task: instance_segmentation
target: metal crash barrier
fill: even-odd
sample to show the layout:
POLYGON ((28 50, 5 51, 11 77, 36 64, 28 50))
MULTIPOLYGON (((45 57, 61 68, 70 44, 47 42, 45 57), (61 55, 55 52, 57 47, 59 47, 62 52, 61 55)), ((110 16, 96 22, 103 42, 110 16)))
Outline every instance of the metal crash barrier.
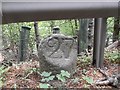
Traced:
POLYGON ((105 43, 106 27, 106 23, 107 17, 116 17, 120 16, 118 13, 120 11, 118 5, 119 2, 116 0, 114 1, 116 2, 103 2, 96 0, 96 2, 52 2, 48 1, 50 2, 10 2, 2 2, 2 24, 12 23, 21 22, 41 21, 48 20, 54 20, 69 19, 86 18, 95 18, 95 28, 94 41, 93 58, 93 65, 95 65, 97 67, 102 67, 103 65, 104 51, 105 43))

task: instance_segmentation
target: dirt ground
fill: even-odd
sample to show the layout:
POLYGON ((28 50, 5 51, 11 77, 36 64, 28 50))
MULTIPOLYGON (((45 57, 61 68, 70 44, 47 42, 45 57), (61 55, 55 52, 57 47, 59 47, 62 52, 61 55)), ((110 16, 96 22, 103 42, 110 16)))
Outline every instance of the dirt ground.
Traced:
MULTIPOLYGON (((34 72, 28 74, 27 70, 29 70, 33 68, 39 68, 39 64, 38 64, 39 62, 34 60, 34 61, 25 62, 19 65, 15 66, 11 66, 8 71, 4 74, 5 78, 5 82, 4 83, 3 88, 38 88, 41 78, 41 77, 38 73, 34 72)), ((92 84, 87 83, 86 80, 83 79, 84 76, 87 76, 93 79, 94 81, 94 82, 99 79, 105 77, 99 72, 100 71, 96 69, 97 68, 90 66, 92 65, 86 65, 85 67, 78 65, 77 64, 77 69, 74 75, 66 81, 65 86, 67 88, 112 88, 112 87, 107 85, 99 86, 94 85, 94 83, 92 84), (74 79, 77 78, 77 81, 75 82, 72 80, 76 80, 74 79)), ((110 76, 117 73, 118 72, 118 68, 120 68, 117 64, 113 64, 109 63, 106 59, 104 63, 106 70, 107 74, 110 76)))

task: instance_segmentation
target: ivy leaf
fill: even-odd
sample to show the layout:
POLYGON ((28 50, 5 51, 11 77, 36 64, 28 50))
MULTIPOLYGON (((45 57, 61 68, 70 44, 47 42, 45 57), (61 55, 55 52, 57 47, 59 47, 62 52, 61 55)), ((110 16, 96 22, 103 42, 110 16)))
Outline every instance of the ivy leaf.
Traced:
POLYGON ((58 79, 59 80, 63 82, 65 82, 65 76, 64 78, 61 74, 57 74, 56 76, 58 79))
POLYGON ((55 76, 49 76, 51 77, 42 78, 42 80, 40 81, 44 82, 47 81, 45 82, 49 82, 49 81, 54 79, 55 76))
POLYGON ((69 78, 70 77, 70 73, 67 71, 61 70, 61 74, 64 78, 64 76, 69 78))
POLYGON ((4 66, 3 66, 1 67, 0 68, 0 76, 4 73, 8 71, 9 69, 9 67, 4 69, 4 66))
POLYGON ((49 77, 50 76, 52 72, 44 72, 46 71, 42 72, 42 74, 39 74, 44 77, 49 77))
POLYGON ((4 68, 4 66, 1 66, 0 69, 1 72, 4 68))
POLYGON ((40 88, 49 88, 50 84, 46 84, 40 83, 39 87, 40 85, 40 88))
POLYGON ((56 76, 51 76, 50 75, 49 80, 53 80, 55 77, 56 76))
POLYGON ((3 85, 3 83, 0 79, 0 89, 3 85))
POLYGON ((87 70, 85 69, 82 70, 83 74, 86 74, 87 70))
POLYGON ((88 82, 86 83, 92 84, 94 82, 92 78, 85 76, 82 78, 88 82))
POLYGON ((79 78, 75 78, 74 80, 73 78, 73 83, 78 83, 79 82, 79 78))
POLYGON ((47 80, 44 78, 42 78, 41 82, 45 82, 47 80))
POLYGON ((94 70, 93 74, 94 73, 96 76, 97 72, 94 70))

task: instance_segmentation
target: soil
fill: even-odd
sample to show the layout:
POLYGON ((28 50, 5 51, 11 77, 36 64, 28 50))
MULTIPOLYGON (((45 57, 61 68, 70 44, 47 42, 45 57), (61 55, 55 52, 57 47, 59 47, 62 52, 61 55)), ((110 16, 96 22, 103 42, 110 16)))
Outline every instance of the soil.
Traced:
MULTIPOLYGON (((39 88, 39 86, 41 78, 40 74, 34 71, 30 72, 28 71, 34 68, 38 69, 39 67, 39 62, 36 60, 32 60, 30 61, 29 61, 22 63, 18 65, 15 64, 15 65, 9 67, 9 70, 5 73, 4 74, 4 84, 2 88, 39 88)), ((77 69, 73 76, 71 78, 67 79, 66 83, 64 83, 64 87, 69 88, 97 88, 95 89, 100 88, 113 88, 113 87, 108 85, 104 85, 100 86, 101 85, 96 86, 94 83, 96 81, 99 79, 104 78, 104 77, 100 71, 96 68, 89 64, 85 64, 84 66, 79 62, 78 61, 77 68, 77 69), (92 78, 94 82, 92 83, 93 84, 87 82, 83 77, 85 77, 86 76, 92 78)), ((109 60, 105 59, 104 62, 104 68, 106 73, 110 76, 114 75, 112 74, 117 74, 119 69, 120 69, 120 65, 113 63, 112 64, 109 60)))

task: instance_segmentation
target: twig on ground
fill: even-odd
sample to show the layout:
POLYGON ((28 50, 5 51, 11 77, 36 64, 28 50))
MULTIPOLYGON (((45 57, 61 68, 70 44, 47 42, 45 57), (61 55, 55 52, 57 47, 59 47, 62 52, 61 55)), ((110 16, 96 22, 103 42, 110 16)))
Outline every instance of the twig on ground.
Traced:
POLYGON ((99 70, 105 77, 105 78, 98 80, 95 82, 95 85, 110 85, 116 87, 118 87, 119 81, 118 83, 118 78, 120 78, 120 73, 116 75, 112 75, 111 77, 108 75, 107 74, 104 70, 100 69, 99 70))

